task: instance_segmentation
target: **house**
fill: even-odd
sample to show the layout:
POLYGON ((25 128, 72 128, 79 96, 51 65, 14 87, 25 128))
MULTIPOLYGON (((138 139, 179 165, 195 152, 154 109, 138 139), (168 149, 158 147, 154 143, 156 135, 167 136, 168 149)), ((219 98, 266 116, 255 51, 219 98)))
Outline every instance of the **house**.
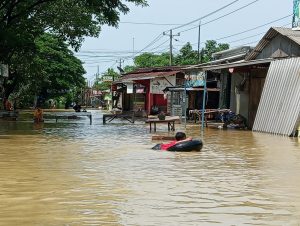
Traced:
POLYGON ((217 73, 220 79, 220 84, 219 107, 227 107, 246 118, 248 122, 248 126, 256 131, 287 135, 295 135, 300 122, 300 57, 300 31, 296 31, 288 28, 270 28, 254 49, 253 49, 241 60, 229 62, 224 60, 216 63, 212 62, 205 65, 198 65, 187 68, 187 71, 196 71, 196 73, 205 73, 208 81, 210 72, 217 73))
POLYGON ((145 68, 135 70, 127 74, 123 74, 119 80, 114 82, 113 88, 114 95, 113 99, 114 103, 114 107, 118 107, 126 111, 144 112, 148 114, 157 113, 158 111, 162 111, 166 113, 170 113, 170 96, 166 95, 163 91, 166 87, 172 86, 182 85, 184 82, 184 73, 182 67, 176 66, 169 66, 167 67, 145 68))

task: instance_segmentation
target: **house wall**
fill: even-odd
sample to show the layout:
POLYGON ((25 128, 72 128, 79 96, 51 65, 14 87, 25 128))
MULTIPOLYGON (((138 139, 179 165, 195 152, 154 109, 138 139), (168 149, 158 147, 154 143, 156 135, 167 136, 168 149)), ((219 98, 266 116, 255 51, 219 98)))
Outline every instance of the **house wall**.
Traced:
POLYGON ((249 114, 248 125, 251 129, 252 128, 256 115, 259 104, 261 97, 261 96, 268 70, 267 68, 263 69, 252 69, 250 75, 250 87, 249 110, 249 114))
POLYGON ((272 40, 262 51, 256 58, 257 59, 263 59, 270 58, 274 52, 275 53, 278 49, 280 49, 288 55, 291 56, 300 56, 300 46, 290 39, 289 39, 286 37, 279 34, 274 38, 272 40))
POLYGON ((224 109, 230 108, 230 103, 231 85, 231 75, 226 71, 222 71, 222 72, 220 75, 220 87, 219 104, 219 108, 224 109))
POLYGON ((230 105, 230 109, 237 114, 239 114, 246 118, 248 120, 249 100, 249 75, 246 73, 235 73, 231 74, 231 86, 230 105), (241 86, 241 84, 244 80, 245 78, 246 80, 243 86, 241 86))

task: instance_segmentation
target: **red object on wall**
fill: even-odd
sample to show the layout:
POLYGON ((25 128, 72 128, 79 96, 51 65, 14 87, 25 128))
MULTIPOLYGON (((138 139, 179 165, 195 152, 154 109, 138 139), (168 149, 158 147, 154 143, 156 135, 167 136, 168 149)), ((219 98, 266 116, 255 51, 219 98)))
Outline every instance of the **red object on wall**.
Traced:
POLYGON ((162 94, 153 94, 153 104, 159 106, 167 106, 167 101, 168 100, 164 99, 164 95, 162 94))

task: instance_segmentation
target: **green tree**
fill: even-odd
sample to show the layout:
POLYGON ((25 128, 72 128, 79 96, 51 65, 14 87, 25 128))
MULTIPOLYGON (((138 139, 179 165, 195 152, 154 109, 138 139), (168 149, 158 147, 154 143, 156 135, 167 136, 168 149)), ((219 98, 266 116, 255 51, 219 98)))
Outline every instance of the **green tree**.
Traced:
POLYGON ((218 43, 214 40, 207 40, 205 44, 205 49, 204 47, 201 51, 201 58, 202 58, 201 62, 203 63, 208 62, 212 60, 212 54, 214 53, 228 49, 229 49, 229 44, 222 43, 218 43))
POLYGON ((132 65, 126 65, 123 69, 125 73, 128 73, 137 69, 137 67, 132 65))
POLYGON ((11 65, 12 70, 11 74, 11 78, 6 85, 7 89, 5 90, 10 90, 15 98, 20 98, 23 96, 37 96, 41 97, 41 100, 62 96, 78 87, 83 87, 85 83, 83 75, 85 71, 80 60, 75 57, 73 53, 68 47, 69 46, 56 36, 48 34, 45 34, 36 39, 36 44, 35 54, 30 57, 30 61, 25 58, 22 54, 15 54, 11 57, 15 63, 11 65), (20 62, 25 59, 25 62, 20 62))
POLYGON ((26 48, 26 44, 33 43, 35 38, 39 36, 46 31, 59 35, 72 46, 78 50, 85 36, 90 36, 97 37, 101 30, 101 26, 105 24, 112 26, 118 26, 119 17, 121 13, 125 14, 129 12, 129 7, 124 3, 135 3, 136 5, 147 6, 146 0, 70 0, 28 0, 24 1, 2 0, 0 4, 0 61, 5 61, 12 51, 16 51, 22 47, 26 48))
POLYGON ((103 73, 101 77, 96 80, 93 86, 93 88, 97 90, 104 91, 109 90, 113 81, 118 79, 120 75, 111 68, 110 68, 104 73, 103 73))
MULTIPOLYGON (((198 60, 198 51, 193 50, 192 46, 189 42, 184 45, 180 50, 178 54, 174 54, 173 59, 174 57, 174 65, 180 66, 181 65, 191 65, 207 62, 212 60, 212 54, 229 48, 229 44, 219 43, 213 40, 208 40, 205 45, 205 48, 201 49, 202 60, 200 63, 198 60)), ((156 67, 169 66, 169 61, 170 55, 167 51, 166 53, 158 54, 148 53, 144 53, 134 58, 134 66, 127 66, 124 68, 126 73, 128 73, 138 68, 156 67)))
POLYGON ((159 55, 158 55, 151 53, 144 53, 140 55, 135 57, 134 60, 135 67, 141 68, 154 67, 168 66, 169 64, 169 53, 163 53, 159 55))
POLYGON ((175 57, 175 64, 178 65, 190 65, 197 64, 198 62, 198 55, 197 51, 196 51, 192 49, 192 46, 189 42, 183 46, 180 50, 179 54, 176 56, 175 57))
POLYGON ((0 2, 0 62, 10 65, 10 73, 4 84, 5 94, 6 99, 8 96, 18 84, 14 84, 26 79, 19 74, 19 77, 14 77, 20 69, 22 63, 23 70, 28 69, 29 65, 25 65, 35 53, 36 45, 36 39, 46 32, 53 34, 60 38, 77 51, 86 36, 96 37, 100 34, 101 26, 105 24, 117 27, 119 19, 121 13, 126 15, 129 11, 128 3, 133 3, 142 6, 147 6, 146 0, 53 0, 28 0, 24 1, 18 0, 4 0, 0 2), (18 60, 15 56, 21 56, 25 61, 18 60))

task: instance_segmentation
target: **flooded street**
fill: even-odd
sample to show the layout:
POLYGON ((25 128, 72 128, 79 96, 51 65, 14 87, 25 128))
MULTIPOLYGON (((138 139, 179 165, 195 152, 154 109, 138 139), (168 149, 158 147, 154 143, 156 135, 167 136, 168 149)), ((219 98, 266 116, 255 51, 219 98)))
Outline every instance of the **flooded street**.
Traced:
MULTIPOLYGON (((141 122, 134 124, 115 122, 103 126, 101 111, 93 111, 93 122, 91 126, 87 117, 77 120, 58 120, 47 120, 44 124, 35 125, 30 121, 9 122, 0 121, 0 225, 151 225, 199 225, 203 226, 224 225, 257 225, 261 226, 300 225, 300 139, 296 139, 244 131, 207 129, 203 137, 204 145, 202 152, 196 153, 175 153, 154 151, 150 148, 155 144, 151 139, 148 126, 141 122)), ((200 139, 200 125, 188 125, 186 131, 188 136, 200 139)), ((157 134, 164 134, 167 130, 166 125, 159 125, 157 134)), ((184 124, 176 125, 176 131, 184 130, 184 124)))

